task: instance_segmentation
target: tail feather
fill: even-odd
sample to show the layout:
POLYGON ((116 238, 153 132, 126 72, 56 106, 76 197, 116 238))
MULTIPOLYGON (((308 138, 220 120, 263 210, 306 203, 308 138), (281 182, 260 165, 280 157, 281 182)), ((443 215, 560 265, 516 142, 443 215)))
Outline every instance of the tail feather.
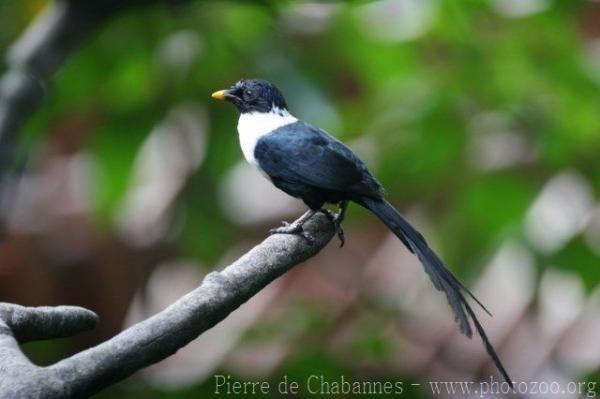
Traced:
POLYGON ((423 236, 416 230, 396 211, 394 207, 385 200, 366 197, 362 197, 357 202, 371 211, 381 219, 386 225, 407 247, 413 253, 418 257, 436 289, 444 292, 453 311, 461 332, 468 337, 472 337, 471 320, 483 342, 487 352, 507 382, 512 386, 512 382, 474 312, 464 297, 463 292, 473 299, 483 310, 491 316, 490 312, 482 304, 462 283, 458 281, 428 245, 423 236))

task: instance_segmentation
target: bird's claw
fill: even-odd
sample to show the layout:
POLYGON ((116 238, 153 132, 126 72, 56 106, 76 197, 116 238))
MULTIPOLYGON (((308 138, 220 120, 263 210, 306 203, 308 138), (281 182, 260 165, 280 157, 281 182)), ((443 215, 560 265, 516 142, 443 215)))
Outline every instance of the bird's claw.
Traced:
POLYGON ((283 220, 282 225, 282 226, 275 228, 269 230, 269 234, 298 234, 303 232, 303 228, 302 225, 296 225, 293 223, 289 223, 283 220))
POLYGON ((269 230, 269 235, 280 234, 284 234, 295 235, 299 236, 303 238, 308 242, 312 244, 314 241, 312 237, 303 229, 302 225, 298 225, 293 223, 290 223, 283 221, 280 227, 269 230))

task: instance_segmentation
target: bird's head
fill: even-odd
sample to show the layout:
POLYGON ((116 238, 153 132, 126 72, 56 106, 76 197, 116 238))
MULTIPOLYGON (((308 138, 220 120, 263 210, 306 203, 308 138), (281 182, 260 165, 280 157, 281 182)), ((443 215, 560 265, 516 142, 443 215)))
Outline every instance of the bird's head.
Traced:
POLYGON ((255 112, 262 113, 280 112, 287 111, 287 105, 280 91, 272 84, 266 80, 256 79, 245 79, 237 82, 228 89, 218 91, 213 93, 212 97, 216 99, 228 101, 234 104, 241 113, 251 113, 255 112))

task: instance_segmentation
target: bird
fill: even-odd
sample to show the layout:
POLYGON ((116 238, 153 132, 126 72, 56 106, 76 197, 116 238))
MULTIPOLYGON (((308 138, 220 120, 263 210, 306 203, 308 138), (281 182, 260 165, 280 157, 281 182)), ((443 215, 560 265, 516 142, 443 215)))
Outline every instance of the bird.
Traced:
POLYGON ((430 247, 423 236, 386 200, 383 187, 372 175, 363 161, 347 146, 323 130, 298 119, 289 112, 287 104, 280 90, 271 83, 262 79, 242 79, 229 88, 212 93, 212 98, 232 103, 240 113, 237 128, 241 150, 247 162, 254 166, 268 178, 275 187, 294 197, 301 199, 309 210, 293 223, 283 222, 282 226, 271 230, 270 234, 303 234, 303 224, 317 212, 321 212, 331 218, 343 247, 344 241, 342 225, 349 203, 353 202, 369 210, 379 218, 420 261, 436 289, 444 293, 453 312, 460 331, 470 339, 473 334, 473 326, 479 335, 489 355, 506 382, 512 387, 512 381, 490 341, 467 298, 474 300, 487 314, 492 315, 484 306, 452 273, 430 247), (339 210, 335 215, 323 207, 326 203, 338 205, 339 210))

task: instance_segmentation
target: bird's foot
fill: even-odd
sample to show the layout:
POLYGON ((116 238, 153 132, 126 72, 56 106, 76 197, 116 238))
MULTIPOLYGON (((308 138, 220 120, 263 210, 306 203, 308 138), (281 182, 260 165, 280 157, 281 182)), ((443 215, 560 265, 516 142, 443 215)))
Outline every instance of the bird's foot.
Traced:
POLYGON ((291 223, 286 222, 288 221, 283 221, 281 226, 277 228, 274 228, 269 230, 269 234, 298 234, 303 232, 303 228, 301 224, 291 223))
POLYGON ((334 224, 335 231, 340 241, 340 248, 344 247, 345 241, 345 234, 343 228, 341 224, 343 220, 344 216, 343 212, 341 211, 335 214, 330 211, 323 208, 319 210, 334 224))
POLYGON ((270 229, 269 232, 270 235, 278 234, 282 234, 297 235, 302 237, 309 242, 312 243, 313 239, 305 232, 303 228, 302 223, 290 223, 283 221, 282 223, 283 225, 277 228, 270 229))

